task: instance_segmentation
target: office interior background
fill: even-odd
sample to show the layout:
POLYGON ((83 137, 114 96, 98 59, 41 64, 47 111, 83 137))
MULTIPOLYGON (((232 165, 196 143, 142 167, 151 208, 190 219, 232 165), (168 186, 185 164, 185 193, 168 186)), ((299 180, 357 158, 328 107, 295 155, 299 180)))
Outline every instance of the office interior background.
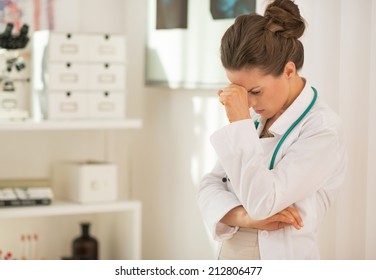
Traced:
MULTIPOLYGON (((52 162, 67 158, 77 160, 108 160, 118 165, 119 195, 126 199, 139 200, 142 204, 141 259, 214 259, 217 244, 212 241, 202 220, 196 201, 196 191, 201 177, 212 168, 216 160, 216 156, 209 142, 209 135, 228 122, 222 108, 218 102, 215 87, 195 85, 188 86, 147 84, 145 77, 148 72, 147 52, 152 48, 148 31, 150 22, 150 7, 153 1, 143 0, 54 0, 54 30, 66 32, 118 33, 126 36, 126 117, 143 120, 140 129, 104 131, 84 131, 0 132, 0 178, 50 178, 52 162)), ((376 142, 376 2, 371 0, 315 0, 295 0, 307 22, 307 28, 302 40, 305 47, 305 63, 301 75, 317 88, 320 95, 341 117, 345 125, 349 162, 347 175, 339 197, 326 216, 319 234, 320 251, 323 259, 376 259, 376 175, 375 171, 376 142)), ((58 224, 52 219, 23 219, 7 221, 0 234, 0 245, 4 247, 4 241, 13 238, 21 222, 33 230, 44 232, 40 239, 40 250, 47 254, 48 248, 58 247, 62 255, 70 255, 70 242, 78 232, 78 227, 67 230, 67 235, 57 238, 62 232, 58 225, 72 218, 79 224, 79 218, 63 217, 58 224)), ((210 17, 209 1, 188 0, 188 27, 204 17, 210 17), (191 11, 199 11, 198 16, 191 11)), ((181 46, 203 42, 203 52, 219 57, 219 41, 206 42, 205 34, 196 37, 192 36, 181 46)), ((188 58, 183 56, 189 51, 185 49, 179 53, 183 63, 171 72, 185 73, 188 59, 198 66, 204 60, 198 51, 188 58)), ((112 225, 101 222, 99 227, 94 217, 91 234, 111 240, 112 225)), ((201 65, 205 70, 220 77, 223 73, 220 64, 213 64, 213 69, 208 65, 201 65)), ((263 13, 267 1, 256 0, 256 12, 263 13)), ((125 219, 122 225, 124 232, 133 225, 125 219)), ((170 49, 172 58, 175 51, 170 49)))

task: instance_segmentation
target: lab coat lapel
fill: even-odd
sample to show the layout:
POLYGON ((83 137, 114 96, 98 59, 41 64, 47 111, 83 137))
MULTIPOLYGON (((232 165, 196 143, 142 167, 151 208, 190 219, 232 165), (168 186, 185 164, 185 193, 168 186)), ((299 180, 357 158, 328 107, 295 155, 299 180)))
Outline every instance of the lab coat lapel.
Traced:
POLYGON ((270 128, 269 131, 273 133, 274 135, 278 135, 282 136, 290 127, 303 113, 312 101, 313 95, 314 93, 310 85, 306 81, 306 84, 302 91, 299 95, 283 114, 276 120, 270 128))

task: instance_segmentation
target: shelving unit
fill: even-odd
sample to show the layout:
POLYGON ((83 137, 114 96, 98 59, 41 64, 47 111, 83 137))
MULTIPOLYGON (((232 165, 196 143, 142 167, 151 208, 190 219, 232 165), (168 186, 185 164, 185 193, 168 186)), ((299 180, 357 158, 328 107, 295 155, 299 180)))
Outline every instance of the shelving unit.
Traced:
MULTIPOLYGON (((71 224, 70 219, 77 221, 88 216, 92 218, 96 216, 98 234, 103 238, 103 249, 105 249, 105 258, 115 258, 141 259, 141 238, 142 234, 141 223, 142 207, 141 202, 132 200, 121 200, 103 203, 81 204, 68 201, 53 200, 52 205, 40 206, 36 206, 0 208, 0 220, 6 228, 7 222, 13 226, 17 225, 17 221, 36 221, 39 225, 43 220, 46 223, 55 223, 57 220, 71 224), (107 232, 110 227, 111 231, 107 232)), ((52 132, 67 131, 106 131, 119 130, 138 129, 142 127, 142 121, 138 119, 125 119, 123 120, 103 120, 45 121, 0 121, 0 133, 16 132, 23 132, 34 133, 50 131, 52 132)), ((108 142, 104 149, 110 149, 108 142)), ((74 226, 78 223, 74 221, 74 226)), ((65 239, 69 237, 64 236, 65 239)))
MULTIPOLYGON (((20 234, 38 234, 40 238, 38 243, 39 257, 50 259, 58 259, 63 256, 69 256, 71 252, 70 244, 75 235, 79 233, 79 222, 84 221, 92 222, 92 235, 98 238, 102 252, 100 259, 141 259, 141 203, 137 201, 127 201, 128 163, 128 130, 138 129, 142 127, 142 121, 138 119, 121 119, 125 114, 127 87, 126 83, 129 78, 126 71, 103 72, 124 64, 125 71, 126 44, 112 44, 115 35, 123 35, 125 30, 121 23, 121 14, 115 14, 109 9, 103 15, 106 24, 105 30, 114 30, 114 25, 118 34, 103 34, 107 42, 111 42, 111 46, 101 43, 95 45, 91 40, 82 44, 91 48, 83 50, 80 41, 76 41, 80 34, 67 33, 52 44, 48 43, 49 48, 31 46, 26 69, 30 70, 31 88, 40 81, 46 88, 33 88, 30 93, 30 113, 34 117, 43 116, 52 120, 0 121, 0 150, 2 170, 0 180, 48 179, 51 164, 63 160, 82 161, 96 159, 118 163, 122 173, 119 177, 123 180, 119 186, 124 192, 118 194, 121 200, 108 203, 87 204, 83 205, 66 201, 59 201, 55 198, 52 205, 24 207, 0 208, 0 250, 14 251, 16 258, 20 246, 19 241, 20 234), (47 111, 49 103, 40 102, 40 96, 48 97, 46 101, 55 101, 59 92, 68 95, 76 104, 85 105, 85 114, 51 117, 51 110, 47 111), (109 114, 105 116, 94 108, 104 108, 93 106, 104 98, 112 103, 119 114, 109 114), (47 66, 67 66, 60 73, 72 73, 74 79, 50 80, 52 67, 47 66), (85 86, 75 86, 74 82, 84 81, 85 76, 93 78, 92 73, 104 74, 105 82, 101 85, 87 78, 85 86), (114 52, 124 54, 124 59, 108 58, 114 52), (68 49, 67 54, 76 55, 76 59, 68 58, 60 52, 68 49), (96 50, 104 50, 105 58, 92 52, 96 50), (34 75, 43 71, 49 71, 48 75, 34 75), (76 99, 78 95, 85 98, 86 102, 76 99), (108 74, 119 74, 113 80, 108 74), (92 53, 94 59, 83 58, 92 53), (124 94, 124 99, 112 98, 124 94), (106 68, 97 69, 101 63, 106 68), (84 64, 86 70, 81 67, 75 68, 84 64), (63 47, 68 42, 69 48, 63 47), (84 52, 71 51, 72 49, 84 52), (121 151, 116 150, 121 146, 121 151)), ((95 13, 106 10, 107 2, 97 5, 72 2, 72 4, 57 5, 56 10, 63 14, 76 8, 89 10, 95 13)), ((85 14, 78 17, 62 18, 56 30, 72 31, 86 21, 85 14)), ((103 30, 103 24, 93 21, 90 30, 103 30)), ((91 39, 101 32, 90 33, 86 30, 81 31, 91 39)), ((42 42, 31 38, 30 43, 42 42)), ((26 90, 21 94, 29 94, 26 90)))
POLYGON ((141 259, 141 220, 142 206, 139 201, 117 201, 109 203, 79 204, 67 201, 55 201, 50 205, 42 206, 0 208, 0 219, 13 219, 48 217, 53 217, 74 215, 97 214, 115 213, 116 212, 120 213, 131 212, 132 218, 131 222, 132 226, 130 232, 132 237, 131 248, 127 247, 119 251, 127 251, 131 250, 131 252, 123 252, 123 255, 131 255, 133 259, 141 259))

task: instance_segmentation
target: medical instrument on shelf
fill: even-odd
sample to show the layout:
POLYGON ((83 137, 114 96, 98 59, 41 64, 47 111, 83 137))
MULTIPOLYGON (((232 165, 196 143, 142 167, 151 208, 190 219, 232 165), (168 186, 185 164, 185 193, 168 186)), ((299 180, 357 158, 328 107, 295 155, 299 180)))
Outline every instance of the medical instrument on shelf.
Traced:
POLYGON ((20 51, 20 49, 24 49, 29 41, 29 37, 27 35, 29 29, 28 25, 24 24, 21 29, 18 35, 12 35, 13 23, 8 23, 5 28, 4 32, 0 33, 0 119, 10 120, 27 119, 29 116, 28 96, 30 84, 30 80, 27 71, 22 71, 26 68, 25 55, 26 51, 20 51))

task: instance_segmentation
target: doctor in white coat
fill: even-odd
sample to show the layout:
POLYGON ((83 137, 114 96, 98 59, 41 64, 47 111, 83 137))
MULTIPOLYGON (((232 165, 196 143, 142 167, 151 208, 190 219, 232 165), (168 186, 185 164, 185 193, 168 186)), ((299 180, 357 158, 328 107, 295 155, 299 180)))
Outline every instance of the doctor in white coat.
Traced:
POLYGON ((320 98, 318 91, 297 73, 302 68, 304 60, 304 50, 299 38, 304 32, 305 24, 297 5, 289 0, 275 0, 268 5, 264 16, 255 14, 239 16, 223 36, 221 43, 221 59, 230 83, 227 87, 218 91, 219 101, 223 104, 230 123, 217 131, 211 137, 211 142, 218 156, 218 162, 212 171, 203 177, 198 192, 198 203, 204 219, 214 239, 221 242, 218 259, 320 259, 317 241, 317 232, 323 217, 335 199, 344 178, 346 163, 345 141, 341 120, 320 98), (251 116, 250 107, 256 114, 251 116))

